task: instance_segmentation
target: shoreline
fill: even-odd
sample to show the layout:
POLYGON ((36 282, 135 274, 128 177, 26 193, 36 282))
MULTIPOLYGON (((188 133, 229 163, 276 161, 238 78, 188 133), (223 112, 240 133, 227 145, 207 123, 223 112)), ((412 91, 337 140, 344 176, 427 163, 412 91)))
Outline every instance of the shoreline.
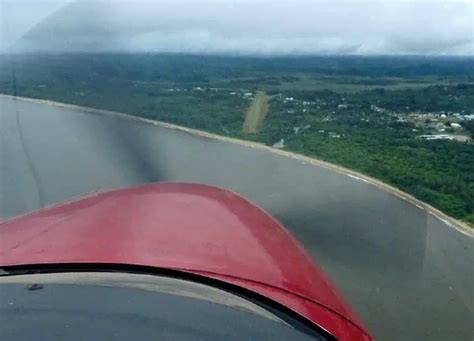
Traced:
POLYGON ((87 113, 94 114, 113 116, 134 121, 180 131, 193 135, 236 144, 248 147, 261 149, 319 167, 365 182, 397 197, 425 211, 448 225, 459 232, 474 239, 474 228, 472 228, 466 223, 449 216, 436 208, 393 186, 366 175, 338 165, 300 154, 278 149, 259 143, 224 136, 160 121, 143 118, 129 114, 106 110, 93 108, 41 99, 29 98, 3 94, 0 94, 0 97, 38 104, 43 104, 61 108, 77 110, 87 113))

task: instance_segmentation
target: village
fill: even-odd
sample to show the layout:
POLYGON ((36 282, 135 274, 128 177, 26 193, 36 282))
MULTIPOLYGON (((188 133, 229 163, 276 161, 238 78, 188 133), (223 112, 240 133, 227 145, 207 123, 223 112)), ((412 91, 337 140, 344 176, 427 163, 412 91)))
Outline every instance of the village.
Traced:
MULTIPOLYGON (((290 123, 296 117, 302 117, 301 123, 293 126, 292 130, 295 135, 312 128, 312 124, 305 122, 309 116, 319 116, 322 122, 339 121, 345 121, 350 114, 352 121, 355 115, 362 123, 372 123, 389 127, 395 122, 399 124, 413 124, 412 131, 415 138, 427 140, 446 140, 464 142, 472 142, 471 134, 463 127, 463 122, 474 120, 474 113, 463 110, 459 112, 442 110, 434 112, 415 110, 411 111, 409 107, 405 107, 400 110, 396 111, 385 108, 377 104, 371 104, 351 103, 348 96, 332 94, 309 100, 298 98, 291 94, 277 92, 269 95, 270 101, 270 112, 288 116, 290 123)), ((191 89, 167 89, 172 92, 188 91, 212 95, 220 94, 220 95, 237 97, 242 100, 250 102, 257 92, 248 89, 220 88, 209 88, 197 86, 191 89)), ((319 129, 315 128, 317 133, 326 135, 331 138, 342 138, 344 134, 325 129, 319 129)), ((285 136, 272 145, 277 148, 285 148, 285 136)))

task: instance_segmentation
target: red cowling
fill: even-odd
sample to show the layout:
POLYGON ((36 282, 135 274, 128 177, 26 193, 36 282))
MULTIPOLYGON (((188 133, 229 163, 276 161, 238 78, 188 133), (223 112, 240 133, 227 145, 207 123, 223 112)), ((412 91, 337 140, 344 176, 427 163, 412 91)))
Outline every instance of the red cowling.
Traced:
POLYGON ((0 266, 36 264, 81 263, 101 263, 142 265, 181 270, 214 278, 250 289, 281 303, 311 320, 334 335, 340 340, 371 340, 367 332, 344 302, 340 295, 321 270, 311 260, 297 241, 277 222, 259 208, 232 192, 205 185, 181 183, 159 183, 90 195, 68 203, 41 210, 0 223, 0 266))

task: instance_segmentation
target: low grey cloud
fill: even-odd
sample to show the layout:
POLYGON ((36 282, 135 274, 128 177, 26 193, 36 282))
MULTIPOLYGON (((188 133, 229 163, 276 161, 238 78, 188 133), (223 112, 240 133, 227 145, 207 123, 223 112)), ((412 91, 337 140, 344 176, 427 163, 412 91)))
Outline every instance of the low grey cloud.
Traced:
MULTIPOLYGON (((13 48, 19 51, 41 50, 46 51, 125 51, 254 54, 456 54, 472 55, 474 51, 474 1, 451 2, 415 1, 353 1, 339 2, 319 1, 249 1, 245 0, 163 1, 138 0, 132 1, 85 1, 69 2, 57 11, 58 1, 51 2, 55 11, 38 22, 31 25, 17 42, 12 44, 13 48)), ((24 11, 28 11, 31 0, 23 0, 24 11)))

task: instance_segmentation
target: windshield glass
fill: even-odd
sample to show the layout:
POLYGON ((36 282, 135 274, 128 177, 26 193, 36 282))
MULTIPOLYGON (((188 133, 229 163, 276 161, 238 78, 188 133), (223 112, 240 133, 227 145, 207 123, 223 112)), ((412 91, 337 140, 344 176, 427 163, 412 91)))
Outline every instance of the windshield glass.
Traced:
MULTIPOLYGON (((339 306, 347 305, 361 321, 354 321, 379 340, 473 339, 474 315, 474 61, 474 2, 470 0, 343 0, 0 0, 0 267, 9 259, 34 259, 41 265, 50 249, 69 255, 57 237, 90 247, 87 255, 100 261, 109 256, 87 232, 68 235, 63 228, 73 225, 78 232, 83 223, 112 245, 149 239, 151 234, 133 235, 138 220, 164 229, 190 248, 190 253, 208 256, 214 269, 221 270, 229 259, 246 271, 256 267, 238 263, 233 249, 222 251, 216 243, 192 244, 194 234, 218 241, 230 237, 228 225, 205 235, 193 222, 215 226, 222 222, 217 215, 208 214, 176 194, 159 209, 170 210, 179 202, 186 225, 154 218, 144 208, 154 207, 152 194, 143 196, 141 203, 130 197, 125 208, 118 193, 114 206, 105 200, 102 206, 75 204, 74 216, 59 206, 48 213, 32 213, 53 205, 62 205, 83 195, 163 182, 197 183, 222 188, 246 198, 278 221, 295 238, 324 277, 317 283, 327 283, 328 291, 341 292, 339 306), (23 214, 35 214, 35 229, 25 231, 23 214), (12 226, 25 238, 16 241, 12 226), (1 246, 10 245, 7 258, 1 246)), ((283 271, 293 259, 284 242, 278 246, 287 264, 274 264, 262 242, 251 233, 234 246, 260 258, 263 273, 268 270, 263 264, 270 264, 279 283, 263 283, 302 296, 291 290, 303 276, 283 280, 283 271)), ((259 219, 235 207, 226 212, 237 222, 259 219)), ((196 270, 191 256, 186 268, 196 270)), ((0 299, 7 304, 6 293, 0 291, 0 299)))
POLYGON ((112 273, 82 272, 72 273, 21 275, 0 278, 0 288, 2 295, 0 302, 0 338, 7 340, 54 339, 75 340, 102 340, 112 338, 119 340, 149 340, 159 338, 178 340, 193 340, 197 339, 220 340, 224 338, 239 339, 263 339, 328 340, 324 337, 307 331, 294 321, 292 326, 288 321, 293 321, 287 316, 285 321, 270 311, 248 300, 221 290, 193 282, 158 276, 112 273))

